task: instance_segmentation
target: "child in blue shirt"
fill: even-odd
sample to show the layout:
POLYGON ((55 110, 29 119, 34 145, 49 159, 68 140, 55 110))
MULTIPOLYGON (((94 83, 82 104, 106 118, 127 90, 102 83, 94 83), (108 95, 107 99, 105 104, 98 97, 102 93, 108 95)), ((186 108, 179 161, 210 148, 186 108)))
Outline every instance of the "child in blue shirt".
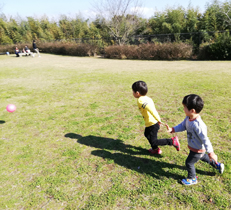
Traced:
POLYGON ((200 96, 192 94, 185 96, 182 102, 186 116, 183 122, 176 126, 171 128, 166 124, 167 128, 170 133, 180 132, 187 130, 188 147, 190 152, 186 160, 186 165, 188 173, 188 177, 182 180, 183 185, 188 185, 197 184, 196 170, 195 169, 194 164, 200 160, 208 163, 215 168, 222 174, 224 170, 224 164, 217 162, 217 155, 213 152, 213 148, 211 143, 207 135, 207 128, 205 124, 202 120, 199 114, 202 109, 203 109, 204 103, 200 96), (208 154, 204 153, 207 152, 208 154))

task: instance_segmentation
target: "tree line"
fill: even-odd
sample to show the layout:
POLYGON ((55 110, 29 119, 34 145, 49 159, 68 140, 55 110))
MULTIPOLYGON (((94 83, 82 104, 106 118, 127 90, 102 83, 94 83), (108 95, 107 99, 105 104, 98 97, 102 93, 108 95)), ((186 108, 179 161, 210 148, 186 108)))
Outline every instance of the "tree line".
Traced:
POLYGON ((60 40, 81 39, 85 38, 90 39, 100 39, 103 37, 113 37, 116 39, 122 36, 122 42, 126 42, 128 37, 134 35, 139 36, 157 34, 182 33, 231 30, 231 1, 222 2, 215 0, 211 3, 207 3, 205 11, 201 13, 198 8, 189 5, 186 9, 180 6, 172 8, 167 8, 163 11, 154 13, 152 17, 148 19, 142 17, 137 14, 132 14, 126 13, 120 14, 115 13, 109 20, 102 16, 96 16, 94 20, 90 21, 79 16, 75 18, 70 18, 65 15, 61 15, 58 20, 50 20, 46 15, 40 18, 28 17, 25 19, 18 17, 12 17, 8 19, 4 14, 0 14, 0 44, 10 44, 31 42, 32 40, 47 41, 60 40))

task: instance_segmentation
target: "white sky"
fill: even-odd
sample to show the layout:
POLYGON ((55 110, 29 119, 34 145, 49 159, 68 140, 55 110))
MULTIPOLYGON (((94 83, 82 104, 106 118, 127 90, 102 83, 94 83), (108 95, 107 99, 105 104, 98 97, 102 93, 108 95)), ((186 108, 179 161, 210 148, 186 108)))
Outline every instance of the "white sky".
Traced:
MULTIPOLYGON (((93 18, 92 6, 91 6, 94 0, 35 0, 31 1, 27 0, 0 0, 0 8, 1 8, 0 12, 5 14, 8 17, 12 16, 13 17, 17 17, 18 15, 23 18, 30 16, 39 18, 45 14, 50 18, 55 17, 53 18, 58 18, 61 14, 73 17, 80 14, 86 18, 93 18)), ((204 13, 207 3, 212 3, 212 0, 152 0, 142 0, 143 14, 145 18, 151 17, 154 13, 154 11, 163 11, 167 7, 182 6, 186 9, 190 3, 194 8, 199 6, 200 11, 204 13)))

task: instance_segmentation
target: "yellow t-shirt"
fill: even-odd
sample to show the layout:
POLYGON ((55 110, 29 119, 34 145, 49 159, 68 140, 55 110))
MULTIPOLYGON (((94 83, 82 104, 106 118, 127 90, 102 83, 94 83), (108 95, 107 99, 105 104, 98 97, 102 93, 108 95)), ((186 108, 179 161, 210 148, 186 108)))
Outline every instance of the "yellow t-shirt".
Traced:
POLYGON ((140 111, 143 117, 145 122, 145 126, 148 127, 149 127, 157 123, 157 122, 161 122, 160 116, 159 115, 156 109, 153 101, 150 97, 146 96, 142 96, 137 99, 137 103, 140 111))

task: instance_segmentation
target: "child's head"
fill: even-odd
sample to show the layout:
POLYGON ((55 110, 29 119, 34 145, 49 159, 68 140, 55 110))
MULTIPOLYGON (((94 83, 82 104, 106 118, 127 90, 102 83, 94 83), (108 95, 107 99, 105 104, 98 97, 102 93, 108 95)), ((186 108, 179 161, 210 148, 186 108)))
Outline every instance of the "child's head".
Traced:
POLYGON ((136 81, 138 82, 134 82, 132 86, 133 94, 134 96, 134 93, 139 95, 140 96, 145 96, 147 94, 148 90, 147 84, 143 81, 136 81))
POLYGON ((195 113, 199 114, 203 108, 204 104, 204 103, 201 97, 195 94, 189 94, 191 95, 186 95, 183 100, 182 103, 187 109, 189 111, 193 110, 194 108, 195 112, 195 113))

